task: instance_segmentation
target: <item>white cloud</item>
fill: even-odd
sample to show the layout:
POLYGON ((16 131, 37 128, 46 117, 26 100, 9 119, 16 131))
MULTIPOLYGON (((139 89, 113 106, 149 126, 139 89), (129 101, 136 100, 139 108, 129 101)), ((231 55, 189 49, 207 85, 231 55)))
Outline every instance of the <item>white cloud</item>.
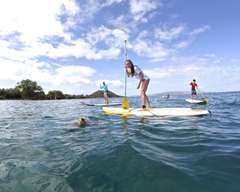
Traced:
POLYGON ((212 53, 208 53, 210 54, 206 54, 203 56, 210 58, 216 58, 216 54, 212 53))
POLYGON ((187 73, 189 74, 193 73, 197 71, 200 71, 202 68, 198 66, 192 65, 183 65, 179 66, 164 66, 160 68, 146 69, 143 71, 152 79, 159 79, 164 78, 170 76, 182 75, 187 73))
MULTIPOLYGON (((104 27, 92 31, 92 33, 87 33, 88 35, 96 38, 97 43, 100 42, 104 43, 109 47, 104 49, 97 47, 94 43, 81 38, 73 39, 71 34, 65 31, 68 19, 73 19, 72 24, 78 20, 74 17, 81 12, 83 8, 80 8, 74 1, 66 0, 53 0, 50 2, 46 0, 40 1, 27 0, 19 1, 10 0, 6 2, 0 2, 0 57, 23 61, 24 60, 32 59, 41 56, 47 56, 53 59, 74 56, 72 57, 92 59, 94 60, 101 59, 115 59, 120 53, 120 49, 118 48, 123 39, 127 38, 127 34, 123 31, 119 29, 111 29, 104 27), (46 38, 51 40, 52 37, 58 37, 63 39, 58 42, 58 46, 54 46, 50 43, 42 40, 46 39, 46 38), (21 46, 21 49, 16 50, 14 46, 10 48, 10 40, 8 36, 16 34, 14 35, 16 40, 11 43, 21 46), (65 23, 61 23, 59 16, 65 15, 67 20, 65 23)), ((121 2, 120 0, 112 0, 110 1, 105 1, 104 7, 105 6, 121 2)))
POLYGON ((132 14, 134 18, 134 20, 138 21, 141 20, 146 22, 147 21, 146 14, 147 14, 155 10, 160 6, 160 2, 159 1, 149 0, 130 0, 130 11, 132 14))
POLYGON ((33 0, 24 0, 20 1, 14 0, 10 0, 8 1, 0 1, 0 37, 5 38, 5 42, 2 41, 0 44, 0 57, 3 57, 16 60, 26 60, 42 55, 46 55, 46 52, 53 48, 51 44, 41 42, 41 39, 51 36, 58 36, 63 38, 67 40, 71 40, 71 35, 64 31, 64 27, 60 21, 58 17, 61 13, 63 5, 65 7, 65 11, 71 15, 77 12, 78 8, 74 1, 64 0, 50 0, 52 1, 44 0, 39 1, 33 0), (10 42, 13 35, 16 45, 17 43, 22 46, 20 50, 17 50, 13 47, 9 47, 10 42), (12 35, 9 37, 7 36, 12 35))
POLYGON ((95 0, 87 0, 81 3, 81 4, 79 3, 81 7, 81 9, 76 15, 75 20, 76 18, 75 23, 78 25, 87 24, 87 25, 92 22, 95 18, 96 14, 102 10, 104 8, 109 7, 115 4, 118 4, 124 1, 125 0, 101 0, 103 1, 95 0))
POLYGON ((115 3, 118 4, 116 3, 120 3, 124 1, 125 0, 106 0, 104 4, 104 6, 109 6, 115 3))
POLYGON ((180 24, 175 27, 170 28, 168 27, 158 27, 152 30, 145 30, 141 31, 135 39, 129 46, 132 50, 136 52, 139 56, 147 57, 147 58, 151 59, 152 62, 156 62, 164 60, 172 56, 176 53, 178 49, 182 49, 187 47, 191 45, 194 41, 195 40, 197 35, 209 29, 209 26, 204 26, 200 28, 193 30, 192 32, 183 34, 185 30, 185 26, 180 24))
POLYGON ((92 68, 87 66, 73 66, 69 65, 71 66, 64 66, 57 68, 54 72, 46 71, 46 76, 50 76, 50 77, 47 82, 50 83, 54 84, 59 85, 63 83, 74 84, 91 84, 91 77, 96 73, 95 69, 92 68))
MULTIPOLYGON (((119 29, 110 29, 105 27, 93 31, 92 36, 96 35, 105 30, 106 34, 96 40, 102 43, 107 43, 109 48, 103 49, 98 49, 95 44, 84 39, 72 39, 72 35, 65 31, 66 27, 66 23, 60 23, 59 16, 63 14, 69 19, 73 19, 72 24, 76 24, 75 16, 83 9, 74 2, 69 0, 35 1, 31 0, 15 1, 11 0, 6 2, 0 1, 0 81, 11 81, 16 82, 28 78, 36 81, 40 83, 46 83, 54 85, 67 84, 92 84, 91 79, 96 70, 86 66, 60 66, 44 63, 34 58, 41 56, 46 56, 54 59, 73 56, 78 58, 97 59, 115 59, 120 53, 119 45, 122 40, 126 38, 127 34, 123 31, 119 29), (64 41, 58 42, 58 46, 53 46, 52 44, 42 40, 54 37, 61 37, 64 41)), ((104 2, 109 5, 113 3, 121 2, 116 0, 104 2)), ((120 83, 114 80, 112 85, 116 86, 120 83)))
POLYGON ((189 40, 186 40, 176 44, 175 47, 179 49, 186 48, 194 41, 191 39, 187 39, 189 40))
POLYGON ((160 0, 157 1, 153 0, 130 0, 128 1, 124 0, 121 2, 127 3, 127 4, 129 8, 125 8, 121 10, 120 14, 113 14, 106 19, 106 23, 107 23, 111 26, 112 26, 123 29, 134 36, 135 36, 135 32, 139 33, 139 26, 144 23, 146 23, 151 19, 156 16, 158 12, 157 11, 158 9, 162 4, 160 0))
POLYGON ((154 68, 152 69, 148 69, 144 70, 144 73, 152 79, 159 79, 170 75, 170 72, 166 70, 164 70, 160 68, 154 68))
POLYGON ((58 17, 61 13, 62 6, 66 6, 66 11, 70 13, 72 12, 76 12, 77 8, 76 5, 72 3, 70 7, 70 1, 66 0, 50 0, 52 1, 44 0, 39 1, 35 0, 24 0, 20 1, 16 0, 11 0, 7 1, 0 1, 0 34, 3 35, 9 34, 13 32, 20 32, 21 38, 25 42, 35 41, 39 38, 44 36, 55 35, 64 36, 62 37, 68 38, 68 34, 65 33, 62 26, 60 21, 59 21, 58 17))
POLYGON ((156 39, 163 40, 172 40, 178 38, 181 33, 183 32, 184 28, 184 26, 180 25, 179 26, 171 28, 159 28, 155 29, 155 35, 156 39))
MULTIPOLYGON (((48 64, 35 59, 42 56, 57 60, 63 57, 67 62, 69 57, 82 58, 90 60, 113 59, 118 58, 121 53, 125 39, 128 39, 128 48, 139 56, 143 57, 155 62, 162 61, 174 56, 177 50, 181 48, 185 48, 192 44, 196 37, 211 28, 206 25, 188 32, 186 26, 178 23, 173 27, 156 27, 148 28, 146 21, 152 16, 161 5, 162 1, 146 0, 106 0, 102 1, 94 0, 84 1, 84 4, 74 0, 43 0, 39 1, 35 0, 9 0, 7 1, 0 1, 0 80, 9 80, 16 81, 28 78, 41 82, 56 84, 66 83, 71 84, 91 84, 91 79, 96 70, 86 66, 69 64, 71 66, 63 66, 48 64), (102 19, 95 19, 98 12, 105 8, 112 6, 116 6, 124 2, 124 6, 129 5, 129 9, 125 7, 124 14, 120 11, 114 12, 106 12, 103 23, 99 26, 102 19), (108 22, 111 15, 114 21, 108 22), (99 21, 97 25, 92 24, 99 21), (59 39, 54 42, 54 38, 59 39)), ((209 62, 215 66, 223 62, 222 58, 218 58, 213 55, 205 55, 203 58, 184 60, 184 65, 189 67, 183 69, 179 68, 175 69, 168 66, 168 68, 157 68, 146 70, 153 78, 163 78, 173 74, 180 74, 180 71, 187 73, 202 71, 196 67, 209 62)), ((118 87, 122 86, 121 81, 115 80, 106 80, 111 86, 118 87)), ((183 67, 183 60, 174 62, 177 66, 179 61, 183 67)))
POLYGON ((55 58, 73 56, 79 58, 84 58, 96 60, 103 59, 116 59, 119 55, 121 51, 120 49, 123 45, 124 40, 128 38, 128 34, 122 30, 118 29, 113 29, 107 28, 104 26, 102 26, 98 28, 94 28, 89 32, 87 33, 86 37, 83 37, 86 39, 80 39, 66 42, 68 43, 66 44, 60 44, 60 46, 56 47, 57 48, 51 47, 47 50, 45 55, 50 56, 48 57, 55 58), (108 48, 104 49, 98 48, 98 44, 103 44, 107 45, 108 48))
POLYGON ((92 83, 90 78, 95 74, 95 70, 94 69, 87 66, 66 66, 58 67, 57 69, 53 70, 54 69, 49 69, 49 65, 43 62, 39 62, 34 60, 29 60, 25 62, 14 61, 0 58, 0 80, 4 80, 19 81, 23 79, 29 79, 37 81, 41 83, 48 83, 58 85, 64 83, 79 83, 88 84, 92 83))
POLYGON ((138 55, 150 58, 151 60, 157 62, 155 61, 160 61, 164 59, 169 56, 173 52, 171 51, 174 51, 169 48, 164 47, 164 44, 158 41, 154 42, 152 42, 146 38, 141 38, 141 37, 132 43, 131 47, 138 55))
POLYGON ((64 76, 75 75, 81 76, 84 77, 91 77, 95 72, 95 70, 89 67, 85 66, 63 66, 57 69, 56 70, 57 73, 64 76))
POLYGON ((102 80, 98 80, 97 79, 96 84, 98 87, 103 83, 101 82, 105 82, 108 86, 110 86, 118 88, 123 86, 123 83, 119 80, 110 80, 104 79, 102 80))
MULTIPOLYGON (((171 45, 170 47, 162 43, 161 40, 169 40, 178 38, 184 29, 184 27, 180 25, 176 27, 168 29, 161 29, 159 28, 155 30, 155 39, 150 38, 152 32, 148 31, 146 37, 136 36, 132 33, 131 29, 109 28, 103 25, 99 27, 95 27, 88 31, 81 34, 81 38, 73 37, 73 35, 65 31, 68 21, 75 26, 78 22, 78 16, 87 13, 95 13, 104 7, 123 2, 122 0, 108 0, 101 3, 95 0, 88 1, 87 3, 78 5, 74 0, 53 0, 50 2, 47 0, 37 1, 29 0, 17 1, 11 0, 6 2, 0 2, 0 37, 16 33, 17 31, 16 41, 13 41, 11 45, 18 45, 22 48, 17 50, 10 46, 10 42, 4 42, 4 40, 0 40, 0 57, 22 61, 35 58, 41 56, 46 56, 54 59, 66 57, 86 58, 90 60, 111 59, 116 59, 121 52, 124 40, 133 38, 132 50, 141 56, 145 56, 154 61, 159 61, 173 53, 175 48, 171 45), (60 37, 63 39, 55 46, 49 42, 43 40, 52 38, 53 37, 60 37), (66 16, 66 22, 62 24, 59 18, 63 15, 66 16)), ((160 2, 149 0, 130 0, 130 10, 133 15, 137 17, 142 18, 156 9, 160 6, 160 2)), ((191 32, 192 36, 207 30, 209 26, 204 26, 191 32)), ((180 48, 187 47, 193 40, 184 41, 176 45, 176 48, 180 48)))
POLYGON ((86 38, 88 42, 92 45, 103 42, 107 44, 110 47, 121 47, 124 41, 125 40, 129 38, 129 37, 128 33, 122 30, 117 28, 111 29, 104 26, 102 26, 98 28, 94 28, 87 34, 86 38))
POLYGON ((179 49, 186 48, 190 46, 192 44, 199 34, 203 33, 210 29, 210 26, 206 25, 205 26, 198 28, 197 28, 193 30, 189 33, 188 32, 188 36, 187 39, 180 42, 175 45, 176 48, 179 49))
POLYGON ((206 25, 205 26, 198 28, 194 29, 193 31, 188 34, 192 35, 197 35, 201 33, 205 32, 210 29, 210 26, 206 25))

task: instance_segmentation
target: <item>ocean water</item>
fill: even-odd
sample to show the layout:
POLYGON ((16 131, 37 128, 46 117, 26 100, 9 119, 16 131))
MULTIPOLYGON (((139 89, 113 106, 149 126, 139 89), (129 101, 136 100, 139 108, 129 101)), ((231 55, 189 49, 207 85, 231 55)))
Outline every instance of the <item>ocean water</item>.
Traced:
MULTIPOLYGON (((169 106, 174 107, 185 107, 206 108, 211 111, 211 115, 200 117, 185 117, 181 118, 165 117, 147 117, 149 118, 111 116, 103 114, 100 107, 84 106, 81 102, 96 103, 103 102, 99 99, 44 101, 0 101, 0 192, 86 192, 200 192, 240 192, 240 93, 207 93, 210 102, 207 106, 196 105, 192 106, 184 101, 187 95, 171 95, 170 99, 165 99, 158 95, 151 97, 152 106, 159 107, 169 106), (85 117, 90 122, 88 126, 79 128, 76 122, 81 117, 85 117)), ((129 99, 132 106, 139 106, 139 98, 132 97, 129 99)))

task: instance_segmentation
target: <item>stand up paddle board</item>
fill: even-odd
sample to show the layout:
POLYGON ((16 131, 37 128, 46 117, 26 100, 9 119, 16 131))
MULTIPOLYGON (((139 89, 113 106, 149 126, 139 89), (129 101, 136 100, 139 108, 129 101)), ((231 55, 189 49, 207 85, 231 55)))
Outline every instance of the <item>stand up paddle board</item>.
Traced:
POLYGON ((125 109, 117 107, 103 107, 102 109, 106 114, 113 115, 121 115, 126 116, 130 115, 141 116, 181 116, 200 116, 209 114, 209 112, 210 111, 201 109, 183 108, 153 108, 147 109, 137 108, 133 108, 125 109))
POLYGON ((122 104, 120 103, 111 103, 107 104, 103 103, 97 104, 83 103, 81 103, 87 106, 97 106, 101 107, 112 106, 118 106, 122 104))
POLYGON ((192 104, 207 104, 208 103, 208 99, 203 99, 201 100, 197 99, 193 99, 189 98, 189 99, 184 100, 192 104))

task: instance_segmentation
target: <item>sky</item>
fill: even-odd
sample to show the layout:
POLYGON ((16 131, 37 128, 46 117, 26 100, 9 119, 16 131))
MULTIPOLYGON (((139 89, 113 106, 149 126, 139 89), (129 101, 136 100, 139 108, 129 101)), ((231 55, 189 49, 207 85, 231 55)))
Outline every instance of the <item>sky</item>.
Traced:
MULTIPOLYGON (((190 91, 189 83, 194 77, 199 85, 199 90, 212 92, 233 91, 240 91, 240 21, 240 1, 236 0, 124 0, 13 0, 4 1, 0 0, 0 88, 7 88, 14 87, 16 83, 24 79, 30 79, 37 82, 46 92, 50 90, 61 90, 65 93, 76 94, 88 94, 99 89, 99 85, 103 80, 107 83, 110 90, 121 95, 124 95, 124 72, 123 63, 125 58, 124 47, 124 40, 127 40, 127 56, 151 78, 147 93, 152 94, 170 91, 190 91)), ((137 80, 133 78, 127 78, 127 95, 138 95, 137 80)))

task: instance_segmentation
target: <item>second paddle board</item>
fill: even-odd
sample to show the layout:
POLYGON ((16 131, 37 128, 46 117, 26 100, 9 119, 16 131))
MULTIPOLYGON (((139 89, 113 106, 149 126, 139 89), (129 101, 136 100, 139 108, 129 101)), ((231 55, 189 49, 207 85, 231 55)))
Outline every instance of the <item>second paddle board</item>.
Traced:
POLYGON ((189 99, 184 100, 192 104, 207 104, 208 103, 208 99, 200 99, 202 100, 198 99, 193 99, 189 98, 189 99))

